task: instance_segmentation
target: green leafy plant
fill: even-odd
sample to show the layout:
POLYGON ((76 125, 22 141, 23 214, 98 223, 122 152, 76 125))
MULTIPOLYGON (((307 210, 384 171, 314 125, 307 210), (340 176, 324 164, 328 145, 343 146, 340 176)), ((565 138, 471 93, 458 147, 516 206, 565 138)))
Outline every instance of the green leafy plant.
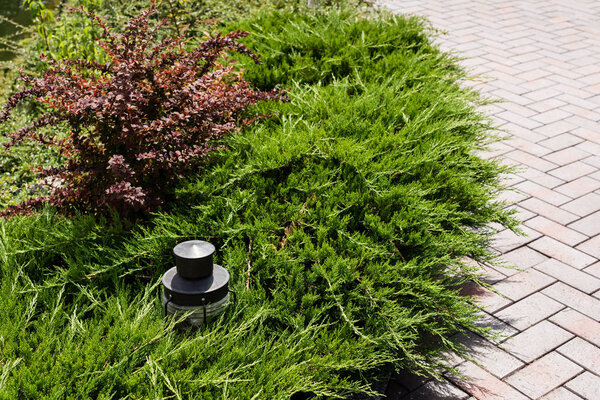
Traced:
POLYGON ((51 10, 46 7, 44 1, 40 0, 24 0, 23 4, 30 10, 33 20, 37 27, 37 31, 40 36, 43 40, 45 44, 46 51, 50 51, 50 45, 48 35, 48 29, 47 25, 52 21, 54 21, 54 16, 51 10))
POLYGON ((279 92, 262 92, 251 89, 249 85, 233 67, 222 65, 220 60, 226 50, 246 54, 258 62, 258 56, 236 41, 247 34, 241 31, 211 37, 192 50, 186 50, 182 36, 158 40, 156 32, 164 23, 151 27, 149 17, 158 11, 152 7, 127 23, 124 34, 116 34, 97 16, 89 14, 104 32, 99 44, 107 54, 107 64, 85 60, 48 61, 50 67, 41 78, 22 77, 28 87, 10 97, 4 110, 0 115, 0 121, 6 121, 15 107, 24 100, 32 99, 50 109, 30 125, 10 134, 10 147, 26 139, 48 146, 55 146, 66 160, 63 165, 42 170, 40 182, 49 192, 7 209, 8 214, 28 212, 50 203, 65 212, 82 211, 104 213, 114 209, 122 215, 153 210, 163 204, 164 198, 183 174, 198 168, 202 159, 219 147, 218 139, 250 123, 253 119, 243 119, 246 109, 260 101, 282 98, 279 92), (67 123, 70 130, 65 138, 53 131, 40 129, 67 123))

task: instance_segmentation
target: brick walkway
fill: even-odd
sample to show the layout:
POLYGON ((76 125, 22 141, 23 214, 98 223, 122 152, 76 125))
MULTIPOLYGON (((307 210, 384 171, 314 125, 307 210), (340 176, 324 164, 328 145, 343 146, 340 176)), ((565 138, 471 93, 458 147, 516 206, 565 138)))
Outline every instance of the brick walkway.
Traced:
POLYGON ((439 39, 443 49, 452 49, 467 58, 463 63, 479 78, 474 85, 488 95, 506 101, 487 109, 511 136, 510 140, 497 145, 487 157, 499 157, 523 167, 522 171, 506 180, 515 191, 505 193, 505 198, 514 204, 528 237, 517 237, 509 231, 500 232, 494 245, 508 263, 518 266, 525 271, 486 269, 488 279, 502 295, 471 287, 485 309, 487 323, 509 336, 498 346, 476 335, 465 338, 477 363, 457 359, 458 368, 470 381, 437 382, 406 376, 397 377, 388 387, 388 399, 505 399, 577 399, 600 400, 600 238, 600 0, 382 0, 394 12, 424 15, 437 27, 448 33, 439 39))

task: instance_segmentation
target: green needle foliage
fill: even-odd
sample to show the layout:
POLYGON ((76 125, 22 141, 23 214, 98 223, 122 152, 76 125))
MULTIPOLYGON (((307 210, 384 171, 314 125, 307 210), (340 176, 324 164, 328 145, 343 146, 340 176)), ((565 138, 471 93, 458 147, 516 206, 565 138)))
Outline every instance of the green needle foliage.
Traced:
POLYGON ((489 222, 514 227, 515 222, 494 198, 503 168, 474 154, 493 137, 489 121, 475 108, 484 103, 477 94, 459 86, 465 76, 452 59, 432 45, 421 20, 382 15, 369 20, 353 12, 329 10, 325 13, 266 12, 235 26, 251 32, 246 43, 264 57, 262 67, 240 59, 246 78, 259 87, 289 86, 291 102, 257 106, 259 111, 278 115, 225 140, 227 148, 206 163, 201 174, 181 183, 171 212, 157 214, 135 226, 112 224, 89 216, 67 219, 49 209, 37 215, 0 221, 0 398, 219 399, 349 398, 356 393, 370 393, 372 379, 389 366, 438 375, 443 365, 443 351, 461 349, 448 337, 466 329, 482 331, 474 326, 476 307, 458 293, 460 284, 477 278, 474 271, 460 261, 466 256, 488 261, 489 222), (196 332, 175 330, 175 320, 165 319, 159 298, 161 274, 173 264, 171 249, 179 241, 196 238, 212 241, 219 249, 216 262, 229 268, 239 300, 227 313, 196 332))

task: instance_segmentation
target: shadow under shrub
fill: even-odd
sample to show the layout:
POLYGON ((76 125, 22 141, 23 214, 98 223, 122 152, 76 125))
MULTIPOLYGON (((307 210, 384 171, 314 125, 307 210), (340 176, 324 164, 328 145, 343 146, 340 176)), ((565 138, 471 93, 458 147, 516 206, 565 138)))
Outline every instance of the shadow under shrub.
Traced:
MULTIPOLYGON (((460 258, 489 259, 487 222, 515 225, 506 211, 493 198, 502 168, 473 154, 491 135, 489 121, 474 108, 482 102, 478 95, 457 85, 465 75, 424 37, 406 47, 396 39, 406 30, 417 33, 424 29, 417 20, 383 16, 369 21, 351 13, 331 11, 326 14, 303 15, 291 13, 265 14, 243 26, 250 31, 249 43, 262 44, 264 57, 283 57, 276 37, 287 37, 296 61, 285 74, 276 72, 263 80, 265 88, 282 82, 290 87, 290 102, 257 107, 264 112, 278 111, 279 116, 225 139, 227 148, 203 166, 202 174, 192 175, 179 185, 172 212, 156 214, 146 224, 131 230, 111 227, 87 217, 68 219, 48 211, 36 216, 14 218, 0 222, 2 271, 0 319, 5 397, 181 398, 287 399, 299 392, 319 398, 348 398, 354 393, 370 391, 368 375, 390 365, 424 373, 440 373, 444 351, 461 348, 447 339, 451 333, 466 329, 482 332, 474 324, 476 308, 453 287, 476 276, 460 258), (180 335, 163 316, 158 293, 161 274, 172 265, 172 246, 181 240, 194 238, 211 240, 219 249, 215 261, 231 270, 233 288, 239 293, 239 304, 204 330, 180 335), (342 61, 351 67, 351 73, 331 74, 319 84, 302 72, 315 53, 297 45, 313 39, 315 31, 327 41, 339 41, 342 61), (372 62, 353 53, 366 51, 372 46, 372 62), (339 27, 364 34, 340 35, 339 27)), ((262 70, 240 60, 248 78, 260 80, 262 70)))

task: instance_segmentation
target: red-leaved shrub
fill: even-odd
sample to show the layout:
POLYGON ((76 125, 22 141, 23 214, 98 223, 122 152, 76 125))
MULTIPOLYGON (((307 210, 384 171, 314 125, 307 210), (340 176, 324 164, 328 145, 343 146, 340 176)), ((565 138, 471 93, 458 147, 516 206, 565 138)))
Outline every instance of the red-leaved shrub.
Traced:
POLYGON ((17 104, 26 99, 31 99, 45 105, 48 111, 30 125, 11 134, 8 148, 26 139, 58 148, 65 161, 62 166, 43 170, 40 174, 41 184, 47 188, 46 193, 5 210, 2 214, 9 215, 33 211, 48 203, 67 213, 77 210, 96 213, 106 213, 112 209, 124 216, 150 211, 161 205, 179 177, 188 172, 197 170, 204 157, 219 146, 219 138, 251 122, 245 115, 247 108, 263 100, 280 100, 285 97, 280 91, 264 92, 252 89, 235 68, 222 62, 226 50, 248 55, 258 63, 258 56, 236 40, 247 34, 241 31, 212 36, 191 50, 186 50, 183 38, 170 36, 161 40, 157 34, 168 21, 151 23, 156 10, 153 6, 128 22, 123 33, 114 33, 99 16, 85 12, 104 32, 98 44, 105 50, 107 62, 103 64, 82 60, 47 60, 49 67, 42 77, 32 78, 22 75, 27 88, 11 96, 0 116, 0 122, 6 121, 17 104), (65 123, 69 124, 69 135, 61 137, 51 129, 39 130, 43 127, 65 123))

